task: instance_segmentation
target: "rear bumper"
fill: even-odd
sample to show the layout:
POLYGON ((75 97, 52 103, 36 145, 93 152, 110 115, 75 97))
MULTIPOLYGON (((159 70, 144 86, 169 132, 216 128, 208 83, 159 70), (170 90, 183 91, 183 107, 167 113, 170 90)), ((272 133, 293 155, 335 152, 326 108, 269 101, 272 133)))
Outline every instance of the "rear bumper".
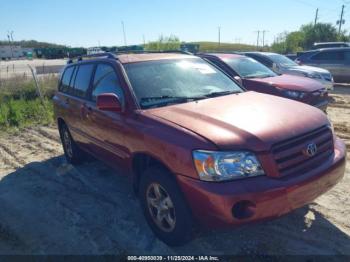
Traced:
POLYGON ((333 157, 310 172, 291 177, 276 178, 266 177, 267 176, 221 183, 213 183, 201 181, 179 175, 177 178, 182 189, 196 219, 202 224, 208 227, 224 227, 275 218, 288 213, 311 202, 316 198, 327 191, 339 182, 344 175, 346 160, 346 149, 344 144, 341 140, 337 139, 335 143, 335 148, 333 157), (232 211, 234 206, 237 207, 239 203, 247 203, 254 203, 248 207, 251 214, 249 217, 239 218, 233 216, 232 211))

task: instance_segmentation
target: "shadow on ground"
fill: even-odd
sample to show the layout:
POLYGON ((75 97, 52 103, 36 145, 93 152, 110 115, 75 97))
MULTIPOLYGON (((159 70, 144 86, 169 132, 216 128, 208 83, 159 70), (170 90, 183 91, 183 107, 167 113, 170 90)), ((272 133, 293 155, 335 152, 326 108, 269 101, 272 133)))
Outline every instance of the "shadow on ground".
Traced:
POLYGON ((0 182, 0 254, 24 253, 37 254, 179 254, 253 254, 259 256, 270 254, 350 254, 350 238, 314 209, 316 203, 300 209, 282 218, 269 222, 241 227, 222 232, 214 231, 201 233, 194 241, 182 247, 176 248, 168 247, 156 239, 146 224, 140 209, 137 199, 134 195, 128 179, 96 161, 76 167, 67 164, 62 156, 42 162, 31 163, 4 177, 0 182))

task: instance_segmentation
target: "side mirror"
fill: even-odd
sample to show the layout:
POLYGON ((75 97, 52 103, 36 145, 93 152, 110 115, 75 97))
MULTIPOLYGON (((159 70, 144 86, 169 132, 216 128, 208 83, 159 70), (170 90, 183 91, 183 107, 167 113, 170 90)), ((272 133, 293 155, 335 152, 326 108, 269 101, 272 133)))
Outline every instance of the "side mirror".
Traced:
POLYGON ((242 85, 243 83, 241 77, 237 76, 234 76, 234 79, 242 85))
POLYGON ((97 96, 97 103, 96 101, 97 107, 98 109, 103 111, 120 112, 122 111, 122 106, 120 102, 119 98, 116 94, 110 93, 105 93, 97 96))

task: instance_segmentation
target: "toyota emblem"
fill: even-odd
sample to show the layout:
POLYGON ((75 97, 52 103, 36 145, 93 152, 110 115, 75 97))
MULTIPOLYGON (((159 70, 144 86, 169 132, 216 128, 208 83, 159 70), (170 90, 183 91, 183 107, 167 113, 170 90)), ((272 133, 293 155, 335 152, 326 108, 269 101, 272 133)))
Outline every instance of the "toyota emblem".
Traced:
POLYGON ((317 145, 314 143, 310 143, 310 145, 309 143, 304 151, 304 154, 308 156, 308 157, 312 157, 316 155, 317 153, 317 145))

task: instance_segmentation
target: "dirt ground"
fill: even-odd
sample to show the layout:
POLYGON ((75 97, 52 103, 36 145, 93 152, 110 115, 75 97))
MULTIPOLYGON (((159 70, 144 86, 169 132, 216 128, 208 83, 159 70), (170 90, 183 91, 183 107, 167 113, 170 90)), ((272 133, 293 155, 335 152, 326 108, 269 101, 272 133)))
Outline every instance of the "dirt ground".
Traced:
MULTIPOLYGON (((58 138, 58 134, 55 127, 37 127, 26 129, 14 135, 2 134, 0 138, 0 254, 209 254, 251 254, 259 256, 270 254, 350 254, 350 165, 348 164, 345 177, 340 184, 311 204, 277 220, 237 228, 226 231, 214 231, 201 233, 193 242, 178 248, 170 248, 155 238, 146 224, 136 198, 126 177, 110 169, 98 161, 87 163, 76 168, 66 163, 58 138)), ((333 122, 337 133, 350 147, 350 88, 337 87, 332 96, 333 103, 329 109, 329 115, 333 122)))

